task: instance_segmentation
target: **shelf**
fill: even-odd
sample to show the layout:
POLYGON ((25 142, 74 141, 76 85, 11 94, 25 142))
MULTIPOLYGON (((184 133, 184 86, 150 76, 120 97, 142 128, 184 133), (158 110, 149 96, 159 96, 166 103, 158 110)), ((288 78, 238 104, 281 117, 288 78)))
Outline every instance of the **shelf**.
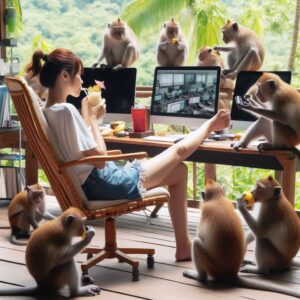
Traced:
POLYGON ((17 39, 11 38, 10 39, 6 39, 0 40, 0 47, 16 47, 17 45, 17 39))

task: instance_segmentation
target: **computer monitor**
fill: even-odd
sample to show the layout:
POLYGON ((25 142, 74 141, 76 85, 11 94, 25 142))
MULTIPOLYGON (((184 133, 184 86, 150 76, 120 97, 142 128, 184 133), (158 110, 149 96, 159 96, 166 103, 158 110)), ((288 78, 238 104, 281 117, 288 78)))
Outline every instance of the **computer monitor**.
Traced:
POLYGON ((162 124, 183 125, 191 127, 197 127, 202 124, 205 120, 210 118, 217 113, 219 92, 220 76, 220 67, 198 67, 155 67, 153 90, 151 105, 151 123, 162 124), (157 96, 163 94, 167 84, 169 91, 165 95, 164 100, 157 100, 157 96), (201 103, 201 99, 206 98, 205 94, 207 94, 207 100, 201 103), (177 88, 181 79, 180 92, 177 88), (172 91, 176 91, 176 95, 172 93, 172 91))
POLYGON ((251 123, 258 119, 253 115, 245 111, 238 109, 235 99, 236 96, 244 96, 248 90, 261 76, 264 72, 273 73, 277 75, 284 81, 290 85, 292 75, 290 71, 242 71, 238 73, 235 86, 232 105, 231 113, 231 117, 233 129, 247 129, 251 123))
MULTIPOLYGON (((106 122, 121 120, 128 122, 131 122, 131 109, 134 105, 135 98, 136 76, 137 71, 136 68, 124 68, 116 70, 97 68, 84 68, 84 71, 82 75, 83 87, 87 88, 91 86, 95 85, 95 80, 103 81, 106 88, 102 90, 102 98, 106 99, 106 114, 104 120, 106 122)), ((79 109, 81 106, 81 100, 87 95, 83 91, 78 98, 69 96, 66 101, 75 105, 79 109)))

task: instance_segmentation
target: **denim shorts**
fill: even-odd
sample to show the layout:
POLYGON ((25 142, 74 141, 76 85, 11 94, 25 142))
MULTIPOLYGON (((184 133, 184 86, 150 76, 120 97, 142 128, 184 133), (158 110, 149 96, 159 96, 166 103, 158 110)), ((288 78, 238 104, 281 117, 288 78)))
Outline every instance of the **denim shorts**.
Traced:
POLYGON ((100 169, 94 168, 82 186, 82 188, 88 200, 115 200, 122 199, 135 200, 143 197, 143 193, 145 190, 142 185, 140 180, 142 176, 142 171, 141 164, 139 160, 134 160, 133 162, 129 162, 124 166, 119 165, 112 161, 108 161, 105 166, 106 167, 100 169))

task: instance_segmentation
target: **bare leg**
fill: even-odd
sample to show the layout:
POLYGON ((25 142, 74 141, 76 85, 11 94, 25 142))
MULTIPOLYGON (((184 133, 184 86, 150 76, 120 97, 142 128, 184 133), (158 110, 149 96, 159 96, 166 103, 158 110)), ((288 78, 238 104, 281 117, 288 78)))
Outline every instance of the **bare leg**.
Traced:
POLYGON ((187 223, 187 169, 181 162, 194 152, 202 142, 205 137, 213 130, 223 129, 225 127, 229 125, 229 118, 225 111, 220 111, 215 117, 205 123, 200 128, 180 142, 172 146, 157 156, 141 163, 144 170, 143 186, 147 189, 149 189, 159 185, 168 185, 170 193, 169 210, 174 229, 177 247, 176 256, 176 260, 181 260, 190 259, 190 246, 191 244, 188 232, 187 223))

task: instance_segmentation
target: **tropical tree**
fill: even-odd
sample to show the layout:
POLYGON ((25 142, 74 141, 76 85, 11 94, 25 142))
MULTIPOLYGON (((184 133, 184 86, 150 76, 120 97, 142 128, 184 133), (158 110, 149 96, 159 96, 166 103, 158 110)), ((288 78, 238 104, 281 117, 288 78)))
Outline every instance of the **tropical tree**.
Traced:
POLYGON ((294 23, 293 32, 292 44, 291 49, 288 65, 288 70, 292 70, 294 64, 296 53, 298 42, 299 33, 300 19, 300 0, 296 0, 296 6, 294 23))
POLYGON ((146 38, 151 35, 160 31, 164 22, 174 16, 180 23, 183 31, 189 43, 189 63, 195 60, 197 50, 204 45, 213 46, 221 42, 221 30, 226 20, 226 8, 221 0, 137 0, 133 0, 123 9, 122 16, 133 29, 138 37, 146 38))

